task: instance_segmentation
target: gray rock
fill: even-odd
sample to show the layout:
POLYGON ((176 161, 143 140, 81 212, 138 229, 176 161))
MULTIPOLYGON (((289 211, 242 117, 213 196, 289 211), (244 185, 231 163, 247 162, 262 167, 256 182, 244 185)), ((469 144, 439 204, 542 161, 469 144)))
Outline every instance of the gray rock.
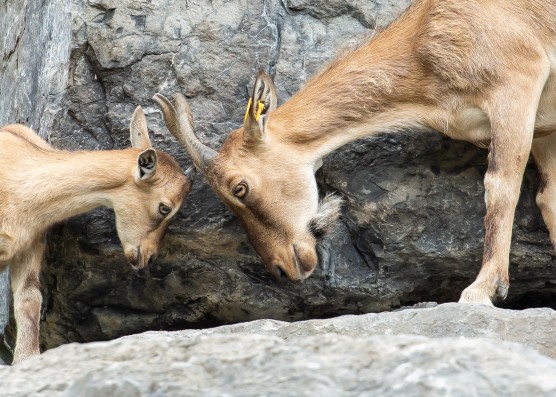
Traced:
POLYGON ((4 364, 4 359, 10 360, 11 354, 8 348, 4 345, 3 336, 3 331, 7 325, 9 320, 9 311, 11 300, 11 290, 10 286, 9 273, 7 269, 0 273, 0 365, 4 364))
POLYGON ((449 303, 438 305, 430 303, 415 305, 415 309, 408 309, 391 312, 373 313, 362 315, 349 315, 323 320, 311 320, 291 323, 273 320, 261 320, 203 330, 189 330, 188 335, 201 334, 205 335, 225 333, 241 333, 274 335, 287 339, 293 336, 300 337, 332 333, 349 336, 382 335, 400 335, 409 334, 437 338, 445 337, 486 338, 498 341, 502 340, 524 344, 551 358, 556 359, 556 347, 553 342, 556 328, 556 311, 548 308, 529 309, 518 311, 480 306, 449 303))
MULTIPOLYGON (((70 52, 72 25, 70 0, 51 0, 43 2, 24 0, 0 0, 0 30, 2 37, 0 44, 0 126, 17 122, 30 125, 44 138, 48 138, 60 112, 65 113, 61 101, 66 94, 66 85, 70 62, 70 52)), ((8 318, 10 297, 9 275, 6 270, 0 277, 0 340, 8 318)), ((0 358, 3 354, 4 346, 0 342, 0 358)))
POLYGON ((8 271, 4 270, 3 272, 0 272, 0 330, 3 330, 6 325, 7 325, 9 316, 9 307, 11 299, 11 294, 9 276, 8 271))
POLYGON ((546 331, 547 322, 555 323, 556 313, 548 309, 517 312, 452 304, 429 309, 413 309, 399 312, 338 317, 332 320, 315 320, 288 325, 277 321, 266 320, 200 331, 153 332, 125 337, 113 341, 61 346, 13 367, 0 367, 0 384, 5 397, 21 397, 158 396, 172 397, 195 396, 390 396, 426 397, 445 396, 553 396, 556 392, 556 361, 519 344, 505 341, 510 333, 526 341, 534 334, 546 331), (402 334, 421 330, 435 334, 437 338, 402 334), (401 335, 379 335, 385 330, 382 324, 400 331, 401 335), (478 324, 486 326, 487 330, 473 329, 470 334, 484 337, 460 338, 478 324), (528 332, 511 331, 516 323, 522 327, 529 323, 528 332))
MULTIPOLYGON (((328 157, 318 176, 322 192, 337 191, 347 199, 337 237, 322 243, 320 264, 314 275, 303 284, 278 285, 267 273, 237 222, 199 177, 192 195, 168 234, 166 246, 154 267, 135 274, 124 259, 115 232, 112 212, 99 210, 60 225, 48 237, 49 248, 43 279, 45 299, 41 327, 43 349, 74 341, 104 340, 150 329, 196 328, 266 318, 293 320, 382 311, 422 301, 453 302, 477 274, 482 256, 484 207, 482 177, 486 167, 486 152, 431 132, 410 131, 406 134, 384 135, 350 144, 328 157)), ((47 0, 41 9, 37 2, 0 0, 0 31, 7 32, 1 43, 0 93, 0 122, 26 121, 56 146, 71 149, 102 149, 127 147, 129 117, 136 105, 144 105, 155 145, 174 155, 185 168, 191 162, 163 126, 160 112, 149 99, 157 90, 167 95, 179 90, 188 96, 194 112, 199 136, 216 149, 230 130, 240 125, 256 70, 263 68, 274 74, 281 102, 287 99, 340 50, 354 45, 388 23, 408 5, 410 0, 388 1, 249 0, 238 2, 215 0, 210 2, 106 0, 75 1, 47 0)), ((555 266, 549 238, 533 199, 537 179, 531 166, 526 172, 521 201, 516 213, 510 270, 512 287, 505 305, 513 307, 554 305, 555 266)))
POLYGON ((0 31, 4 32, 0 45, 0 53, 2 57, 0 79, 0 126, 17 122, 29 124, 44 138, 48 137, 59 113, 65 113, 61 106, 61 102, 66 93, 66 86, 70 63, 71 30, 72 20, 70 0, 50 0, 42 3, 28 0, 0 0, 0 31))

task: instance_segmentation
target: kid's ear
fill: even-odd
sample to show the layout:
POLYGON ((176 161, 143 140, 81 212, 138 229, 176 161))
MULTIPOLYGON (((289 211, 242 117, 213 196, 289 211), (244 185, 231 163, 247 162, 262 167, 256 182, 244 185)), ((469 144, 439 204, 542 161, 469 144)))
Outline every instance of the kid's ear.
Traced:
POLYGON ((142 107, 138 106, 135 110, 132 116, 130 124, 130 138, 132 147, 139 149, 145 149, 153 147, 149 138, 147 124, 145 116, 142 107))
POLYGON ((149 148, 140 153, 137 159, 138 167, 137 180, 144 181, 150 179, 154 174, 156 170, 157 166, 157 155, 155 149, 149 148))
POLYGON ((277 100, 275 87, 271 77, 265 71, 260 71, 256 79, 252 95, 248 103, 244 119, 244 139, 253 142, 263 142, 266 135, 266 129, 269 113, 275 110, 277 106, 277 100))

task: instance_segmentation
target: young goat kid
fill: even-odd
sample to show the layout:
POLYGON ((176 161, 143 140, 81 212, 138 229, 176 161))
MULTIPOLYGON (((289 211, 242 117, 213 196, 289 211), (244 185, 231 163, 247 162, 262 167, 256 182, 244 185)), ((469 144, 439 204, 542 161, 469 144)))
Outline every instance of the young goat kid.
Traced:
POLYGON ((170 156, 152 148, 143 111, 139 106, 133 114, 130 126, 132 148, 126 150, 69 152, 55 149, 39 137, 30 129, 22 125, 10 125, 0 129, 0 153, 4 161, 0 171, 0 271, 10 266, 17 334, 13 364, 39 353, 39 318, 42 299, 40 291, 39 273, 44 249, 44 234, 50 226, 65 219, 101 206, 111 207, 115 210, 117 231, 127 258, 134 268, 143 268, 155 258, 170 221, 179 210, 191 187, 191 179, 170 156))

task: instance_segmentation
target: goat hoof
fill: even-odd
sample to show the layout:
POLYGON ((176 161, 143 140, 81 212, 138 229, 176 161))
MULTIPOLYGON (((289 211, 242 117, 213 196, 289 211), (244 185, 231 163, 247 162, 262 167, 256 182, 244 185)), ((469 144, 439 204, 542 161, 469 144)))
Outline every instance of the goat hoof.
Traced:
POLYGON ((499 284, 496 290, 496 295, 499 299, 504 300, 506 299, 508 293, 509 287, 508 285, 499 284))
POLYGON ((479 304, 493 307, 493 304, 490 298, 490 295, 485 288, 475 282, 465 289, 462 293, 460 298, 459 303, 474 304, 479 304))

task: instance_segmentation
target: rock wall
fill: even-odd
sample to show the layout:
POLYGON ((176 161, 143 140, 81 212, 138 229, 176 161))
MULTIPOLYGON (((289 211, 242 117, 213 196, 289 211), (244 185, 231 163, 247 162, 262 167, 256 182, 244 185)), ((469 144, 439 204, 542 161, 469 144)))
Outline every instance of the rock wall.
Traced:
MULTIPOLYGON (((2 344, 3 338, 3 331, 8 323, 9 315, 9 307, 11 295, 9 279, 8 275, 8 271, 4 271, 0 276, 0 344, 2 344)), ((4 363, 4 355, 10 355, 5 353, 0 355, 0 365, 4 363)))
MULTIPOLYGON (((265 318, 292 320, 381 311, 425 300, 453 301, 474 278, 480 267, 484 230, 482 219, 484 212, 482 177, 486 168, 486 152, 464 143, 449 140, 434 132, 408 131, 404 134, 378 136, 348 145, 327 158, 318 178, 323 192, 338 191, 347 201, 337 236, 321 244, 320 263, 314 275, 302 284, 278 284, 269 276, 248 242, 239 224, 199 177, 185 207, 170 229, 164 249, 154 267, 136 273, 126 264, 115 233, 113 213, 100 209, 62 224, 49 233, 49 248, 43 278, 45 300, 41 328, 42 346, 48 348, 72 341, 102 340, 150 329, 193 328, 265 318)), ((200 137, 216 149, 229 131, 240 125, 255 73, 262 68, 274 74, 280 102, 285 101, 335 54, 358 43, 389 22, 409 4, 409 0, 390 1, 258 0, 196 2, 190 1, 148 0, 76 0, 68 2, 45 1, 43 7, 71 7, 71 25, 61 16, 63 31, 37 34, 38 44, 19 40, 18 47, 27 46, 66 56, 57 66, 24 72, 40 87, 56 88, 43 94, 45 88, 20 95, 57 100, 49 111, 27 105, 2 107, 2 121, 27 120, 56 146, 71 149, 109 149, 129 146, 127 125, 135 105, 144 105, 155 145, 173 154, 185 168, 191 162, 163 126, 161 114, 150 99, 156 91, 168 95, 180 90, 190 99, 200 137), (21 116, 22 109, 39 120, 21 116)), ((554 305, 554 275, 556 271, 547 231, 534 204, 535 174, 531 166, 527 171, 515 222, 510 271, 512 284, 506 306, 554 305)), ((1 4, 13 14, 0 13, 2 24, 33 9, 28 3, 4 0, 1 4)), ((13 57, 24 52, 3 50, 13 57)))
MULTIPOLYGON (((43 2, 24 0, 0 0, 0 31, 2 35, 0 42, 0 126, 18 122, 24 123, 35 129, 43 138, 47 139, 60 112, 65 113, 61 105, 62 98, 66 95, 66 88, 71 40, 71 28, 72 20, 70 0, 50 0, 43 2)), ((8 311, 10 299, 10 291, 8 270, 0 274, 0 337, 8 320, 8 311)))
POLYGON ((44 138, 48 138, 56 119, 60 113, 66 113, 60 105, 66 89, 71 40, 71 5, 69 0, 51 0, 43 2, 24 0, 18 1, 0 0, 0 30, 3 36, 0 42, 0 53, 2 57, 0 79, 0 125, 18 122, 24 123, 32 127, 44 138))

